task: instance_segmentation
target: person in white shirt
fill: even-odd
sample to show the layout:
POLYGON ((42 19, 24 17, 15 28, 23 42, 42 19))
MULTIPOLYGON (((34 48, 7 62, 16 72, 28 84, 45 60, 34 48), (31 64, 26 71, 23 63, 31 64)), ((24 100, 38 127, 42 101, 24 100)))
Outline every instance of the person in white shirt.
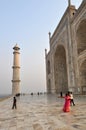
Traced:
POLYGON ((76 106, 75 105, 72 92, 70 92, 70 96, 71 100, 70 101, 70 105, 76 106))

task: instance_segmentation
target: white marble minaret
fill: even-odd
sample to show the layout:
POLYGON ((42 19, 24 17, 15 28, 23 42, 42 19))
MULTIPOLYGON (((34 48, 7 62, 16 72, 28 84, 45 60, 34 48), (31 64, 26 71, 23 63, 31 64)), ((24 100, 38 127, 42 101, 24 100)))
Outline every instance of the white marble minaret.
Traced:
POLYGON ((19 51, 20 49, 17 44, 13 47, 14 52, 12 53, 14 54, 13 57, 13 68, 12 66, 13 70, 13 74, 12 85, 12 95, 16 95, 16 94, 20 93, 20 52, 19 51))

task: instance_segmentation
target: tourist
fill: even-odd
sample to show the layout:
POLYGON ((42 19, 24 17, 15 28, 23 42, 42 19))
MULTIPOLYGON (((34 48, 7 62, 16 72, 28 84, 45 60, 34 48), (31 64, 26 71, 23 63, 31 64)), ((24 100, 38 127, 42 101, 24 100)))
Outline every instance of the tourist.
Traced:
POLYGON ((63 97, 63 95, 61 91, 60 93, 60 97, 63 97))
POLYGON ((65 98, 65 101, 63 109, 64 112, 70 112, 70 97, 69 93, 67 93, 64 98, 65 98))
POLYGON ((39 95, 39 92, 36 94, 39 95))
POLYGON ((71 107, 72 105, 75 106, 75 105, 72 92, 70 92, 70 97, 71 99, 70 102, 71 107))
POLYGON ((13 97, 13 104, 12 109, 16 108, 15 109, 17 108, 16 103, 17 102, 16 97, 13 97))

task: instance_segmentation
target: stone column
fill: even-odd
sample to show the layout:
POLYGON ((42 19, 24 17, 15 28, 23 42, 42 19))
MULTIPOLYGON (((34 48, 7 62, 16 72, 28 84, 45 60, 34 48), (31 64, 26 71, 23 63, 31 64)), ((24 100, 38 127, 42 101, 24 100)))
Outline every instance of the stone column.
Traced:
POLYGON ((12 53, 14 54, 13 61, 13 68, 12 66, 13 70, 13 74, 12 85, 12 95, 15 95, 20 93, 20 59, 19 61, 20 56, 19 58, 20 54, 19 51, 20 49, 17 44, 13 47, 14 52, 12 53))

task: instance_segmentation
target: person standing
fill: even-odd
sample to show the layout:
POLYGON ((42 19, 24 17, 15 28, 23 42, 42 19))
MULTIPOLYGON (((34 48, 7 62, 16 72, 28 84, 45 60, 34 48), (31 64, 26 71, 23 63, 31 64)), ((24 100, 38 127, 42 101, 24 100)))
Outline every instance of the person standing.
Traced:
POLYGON ((17 101, 16 97, 13 97, 13 104, 12 109, 15 109, 13 108, 17 109, 16 103, 17 101))
POLYGON ((62 90, 60 93, 60 97, 63 97, 62 90))
POLYGON ((75 106, 73 95, 73 94, 74 93, 70 92, 70 97, 71 99, 70 102, 71 107, 72 105, 75 106))
POLYGON ((64 98, 65 98, 65 101, 63 109, 64 112, 70 112, 70 95, 67 93, 64 98))

